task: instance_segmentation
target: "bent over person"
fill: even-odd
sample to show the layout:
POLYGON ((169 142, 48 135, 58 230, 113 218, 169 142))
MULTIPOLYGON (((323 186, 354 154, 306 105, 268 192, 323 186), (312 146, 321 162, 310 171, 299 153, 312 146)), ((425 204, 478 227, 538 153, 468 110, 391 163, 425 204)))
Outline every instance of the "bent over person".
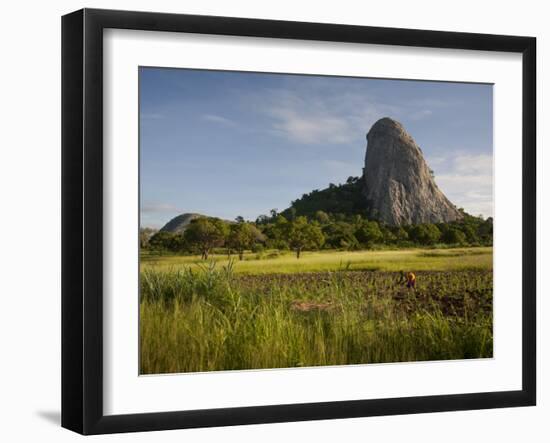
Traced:
POLYGON ((416 277, 414 273, 413 272, 409 272, 407 275, 407 288, 412 289, 410 288, 415 289, 416 277))

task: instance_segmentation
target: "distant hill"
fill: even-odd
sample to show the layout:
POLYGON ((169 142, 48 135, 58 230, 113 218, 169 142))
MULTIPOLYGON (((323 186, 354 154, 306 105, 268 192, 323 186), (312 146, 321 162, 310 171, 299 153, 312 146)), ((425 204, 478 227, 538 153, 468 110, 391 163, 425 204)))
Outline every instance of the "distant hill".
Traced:
POLYGON ((179 233, 177 234, 183 233, 192 220, 206 216, 201 214, 195 213, 185 213, 175 217, 163 226, 160 230, 162 232, 179 233))
MULTIPOLYGON (((158 231, 163 232, 167 232, 180 234, 184 232, 190 223, 194 220, 198 218, 210 218, 210 216, 202 214, 196 213, 183 213, 173 218, 167 223, 158 231)), ((235 223, 231 221, 225 220, 225 222, 230 223, 235 223)))

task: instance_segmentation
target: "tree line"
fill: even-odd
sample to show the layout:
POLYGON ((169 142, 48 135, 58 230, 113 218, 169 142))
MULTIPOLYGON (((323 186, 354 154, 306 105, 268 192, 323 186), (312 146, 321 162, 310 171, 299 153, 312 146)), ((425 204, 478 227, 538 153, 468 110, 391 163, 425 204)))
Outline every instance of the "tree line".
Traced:
POLYGON ((245 251, 259 252, 265 249, 292 250, 299 259, 302 252, 308 250, 334 249, 339 250, 357 250, 384 247, 401 248, 419 246, 447 245, 460 246, 491 246, 493 239, 493 218, 472 217, 464 212, 464 220, 447 223, 430 223, 402 226, 390 226, 359 214, 346 215, 341 213, 332 214, 321 210, 316 211, 312 217, 297 216, 291 210, 282 213, 272 210, 269 216, 265 215, 261 216, 254 222, 245 221, 242 217, 237 217, 235 222, 229 222, 216 218, 204 217, 193 220, 182 234, 161 231, 155 232, 145 229, 140 230, 140 245, 142 249, 158 252, 168 252, 186 254, 200 254, 203 259, 208 259, 213 250, 217 251, 221 248, 230 256, 235 253, 242 261, 245 251))

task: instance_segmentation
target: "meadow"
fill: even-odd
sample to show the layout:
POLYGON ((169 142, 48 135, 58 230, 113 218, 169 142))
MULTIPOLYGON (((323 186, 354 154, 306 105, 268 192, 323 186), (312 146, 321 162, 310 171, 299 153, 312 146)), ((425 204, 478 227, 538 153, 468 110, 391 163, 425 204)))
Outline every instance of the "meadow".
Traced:
POLYGON ((492 357, 492 247, 479 248, 421 249, 347 252, 343 251, 306 252, 299 260, 293 254, 273 251, 245 254, 244 260, 219 254, 206 261, 196 256, 159 255, 143 254, 141 260, 140 299, 140 370, 143 374, 379 363, 492 357), (417 277, 416 290, 406 289, 400 271, 414 271, 417 277))
MULTIPOLYGON (((231 259, 224 254, 216 254, 211 256, 210 260, 220 266, 227 266, 230 260, 233 264, 233 272, 242 274, 300 273, 322 271, 333 271, 344 266, 351 270, 389 271, 414 270, 439 270, 443 271, 475 269, 492 270, 492 247, 469 247, 471 248, 421 249, 413 248, 407 249, 372 251, 338 251, 334 250, 303 252, 301 258, 297 260, 294 252, 286 251, 270 250, 259 253, 246 253, 242 262, 234 254, 231 259)), ((158 255, 154 253, 141 253, 141 270, 175 271, 187 266, 196 269, 205 264, 199 255, 158 255)))

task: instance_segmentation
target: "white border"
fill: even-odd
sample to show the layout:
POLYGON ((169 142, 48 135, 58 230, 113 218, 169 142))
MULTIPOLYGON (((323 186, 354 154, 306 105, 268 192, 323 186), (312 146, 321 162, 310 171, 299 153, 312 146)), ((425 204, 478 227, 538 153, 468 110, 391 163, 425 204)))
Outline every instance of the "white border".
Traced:
POLYGON ((332 43, 119 30, 104 30, 104 414, 117 414, 258 405, 511 390, 521 389, 521 117, 521 55, 515 54, 332 43), (494 83, 495 211, 494 358, 483 360, 348 366, 336 367, 223 372, 138 377, 138 96, 138 69, 139 65, 254 71, 485 82, 494 83))

